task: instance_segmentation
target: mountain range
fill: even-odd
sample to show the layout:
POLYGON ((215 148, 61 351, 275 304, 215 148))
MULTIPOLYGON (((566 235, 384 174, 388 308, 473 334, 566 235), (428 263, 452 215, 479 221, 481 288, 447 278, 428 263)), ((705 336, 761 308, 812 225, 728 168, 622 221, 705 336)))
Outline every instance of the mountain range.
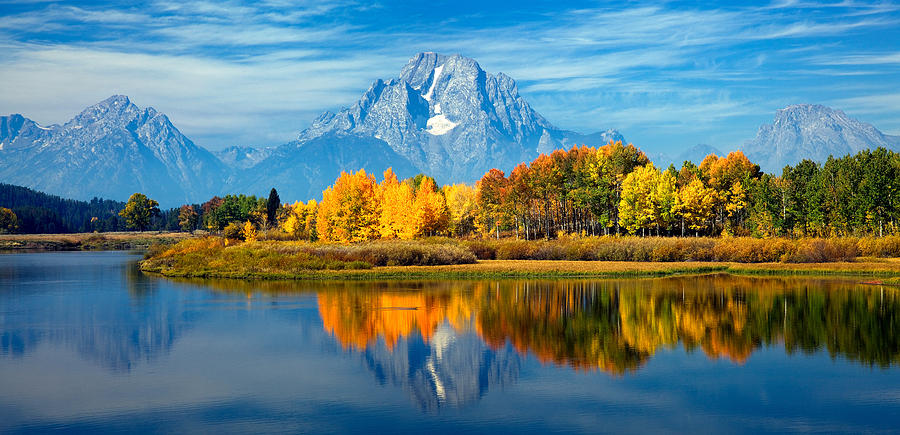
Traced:
MULTIPOLYGON (((144 192, 165 206, 202 201, 216 194, 235 192, 264 194, 274 185, 285 200, 316 198, 342 171, 363 168, 377 176, 390 166, 402 178, 422 172, 434 176, 439 183, 474 182, 490 168, 507 170, 540 154, 578 144, 598 146, 624 137, 612 129, 586 135, 558 128, 539 115, 519 93, 517 83, 504 73, 489 74, 473 59, 427 52, 414 56, 396 78, 375 81, 356 103, 335 113, 325 111, 291 142, 272 148, 230 147, 213 154, 185 137, 165 115, 151 108, 141 109, 124 96, 117 95, 91 106, 63 125, 43 126, 19 114, 0 117, 0 182, 20 185, 76 199, 103 197, 123 200, 136 191, 144 192)), ((772 173, 803 158, 822 160, 829 155, 842 155, 877 146, 900 149, 900 137, 886 135, 869 125, 850 118, 841 111, 817 105, 794 105, 777 111, 773 125, 762 125, 756 137, 741 147, 750 158, 772 173)), ((700 161, 708 152, 722 153, 708 145, 697 145, 674 155, 652 156, 659 166, 678 165, 684 160, 700 161)))
POLYGON ((20 115, 0 116, 0 180, 6 183, 24 186, 69 198, 86 200, 95 197, 126 199, 134 192, 145 192, 165 204, 172 205, 199 200, 219 191, 230 169, 210 151, 196 145, 176 128, 165 115, 151 108, 141 109, 124 96, 116 95, 86 109, 65 124, 44 127, 20 115))
POLYGON ((825 161, 829 155, 840 157, 867 149, 882 147, 896 151, 900 149, 900 136, 886 135, 871 125, 849 117, 842 111, 820 105, 798 104, 777 110, 772 124, 765 124, 760 127, 755 138, 746 142, 741 148, 750 160, 759 164, 762 170, 780 175, 785 165, 794 164, 805 159, 821 162, 825 161))

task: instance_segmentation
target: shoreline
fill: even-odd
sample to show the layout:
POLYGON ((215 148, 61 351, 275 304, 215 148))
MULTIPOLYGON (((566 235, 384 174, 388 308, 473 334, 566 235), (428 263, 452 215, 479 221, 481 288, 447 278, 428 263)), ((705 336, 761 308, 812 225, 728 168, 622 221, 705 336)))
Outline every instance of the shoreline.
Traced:
POLYGON ((672 262, 580 261, 556 260, 480 260, 472 264, 443 265, 439 266, 382 266, 369 269, 307 271, 300 273, 288 273, 271 271, 239 272, 224 270, 211 270, 181 271, 159 267, 147 267, 145 262, 141 264, 141 271, 154 275, 173 278, 206 278, 248 280, 373 280, 436 279, 575 278, 649 278, 682 275, 698 275, 722 273, 735 275, 776 276, 864 277, 873 279, 869 284, 900 285, 900 258, 851 262, 819 263, 742 263, 720 262, 672 262))
POLYGON ((82 251, 147 250, 152 244, 165 243, 174 243, 197 236, 189 233, 177 232, 162 232, 154 231, 138 232, 74 233, 46 234, 0 234, 0 253, 29 252, 82 251))

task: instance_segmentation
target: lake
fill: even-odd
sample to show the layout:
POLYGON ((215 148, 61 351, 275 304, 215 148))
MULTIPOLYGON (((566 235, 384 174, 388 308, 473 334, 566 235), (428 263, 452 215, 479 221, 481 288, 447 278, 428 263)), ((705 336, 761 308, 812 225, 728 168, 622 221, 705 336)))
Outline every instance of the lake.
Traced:
POLYGON ((140 256, 121 252, 0 254, 0 432, 70 431, 207 432, 434 432, 480 431, 523 432, 893 432, 900 427, 900 288, 862 285, 851 279, 741 277, 722 275, 649 279, 345 282, 180 281, 145 275, 135 268, 140 256))

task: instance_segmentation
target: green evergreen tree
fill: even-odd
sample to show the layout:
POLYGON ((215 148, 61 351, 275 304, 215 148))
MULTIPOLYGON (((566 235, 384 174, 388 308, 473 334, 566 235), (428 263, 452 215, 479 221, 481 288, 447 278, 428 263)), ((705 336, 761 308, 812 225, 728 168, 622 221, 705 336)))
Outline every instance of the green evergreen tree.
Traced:
POLYGON ((281 206, 281 202, 278 194, 274 186, 270 191, 266 205, 266 221, 267 225, 272 225, 276 222, 277 212, 281 206))

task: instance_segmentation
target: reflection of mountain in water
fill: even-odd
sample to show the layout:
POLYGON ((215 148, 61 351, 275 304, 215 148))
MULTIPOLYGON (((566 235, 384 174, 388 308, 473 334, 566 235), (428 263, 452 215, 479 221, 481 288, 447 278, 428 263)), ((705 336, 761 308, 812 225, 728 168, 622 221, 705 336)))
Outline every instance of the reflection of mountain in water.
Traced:
POLYGON ((403 388, 409 392, 415 402, 425 409, 434 409, 447 405, 456 407, 477 401, 491 388, 502 388, 515 382, 519 374, 520 357, 514 350, 506 346, 496 349, 489 347, 472 331, 460 332, 446 323, 438 327, 428 343, 417 333, 403 337, 391 348, 381 339, 361 352, 365 362, 381 384, 389 383, 403 388))
POLYGON ((446 291, 453 283, 423 283, 400 293, 396 287, 387 291, 374 291, 362 289, 349 289, 345 291, 323 291, 318 294, 319 308, 325 329, 336 336, 344 346, 359 352, 380 383, 400 386, 409 391, 414 401, 426 409, 434 409, 445 405, 458 406, 476 401, 491 388, 511 384, 518 376, 520 361, 518 354, 507 346, 490 347, 473 331, 471 300, 459 297, 456 291, 446 291))
POLYGON ((184 333, 191 321, 177 292, 156 292, 154 281, 144 276, 133 265, 122 262, 122 253, 61 253, 9 257, 0 266, 5 283, 1 285, 5 296, 0 299, 0 321, 0 355, 22 356, 34 351, 42 343, 51 343, 72 349, 84 357, 114 371, 127 371, 142 361, 148 361, 169 351, 178 337, 184 333))

